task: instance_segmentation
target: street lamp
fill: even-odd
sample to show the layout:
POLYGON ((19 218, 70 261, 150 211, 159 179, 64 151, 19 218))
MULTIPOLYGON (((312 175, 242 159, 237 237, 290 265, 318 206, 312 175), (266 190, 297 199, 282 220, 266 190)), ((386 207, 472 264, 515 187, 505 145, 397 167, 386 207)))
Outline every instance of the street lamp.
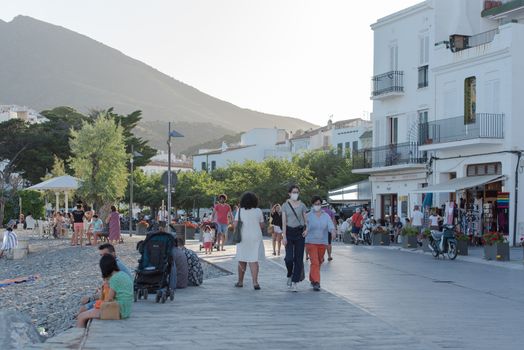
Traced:
POLYGON ((168 225, 167 229, 169 233, 170 232, 170 228, 169 224, 171 224, 171 202, 172 198, 171 193, 171 138, 173 137, 177 138, 184 137, 183 135, 174 130, 171 130, 171 122, 169 122, 168 125, 168 139, 167 143, 168 147, 168 170, 167 193, 168 199, 167 197, 168 215, 168 221, 167 219, 168 225))
POLYGON ((141 157, 142 155, 141 153, 137 152, 134 151, 134 145, 131 145, 130 167, 130 193, 129 214, 129 236, 132 237, 132 233, 133 211, 133 170, 134 158, 137 157, 141 157))

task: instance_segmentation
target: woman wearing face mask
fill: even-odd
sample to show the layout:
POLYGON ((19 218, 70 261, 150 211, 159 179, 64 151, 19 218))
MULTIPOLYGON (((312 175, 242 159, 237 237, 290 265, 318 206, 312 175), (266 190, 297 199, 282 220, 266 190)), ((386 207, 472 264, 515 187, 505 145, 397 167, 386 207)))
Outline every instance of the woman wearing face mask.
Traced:
POLYGON ((333 221, 329 215, 321 209, 322 198, 314 195, 311 201, 312 205, 312 210, 307 215, 306 220, 308 229, 308 233, 305 239, 305 244, 307 252, 310 258, 310 271, 309 278, 314 290, 319 292, 320 288, 320 267, 323 262, 324 257, 329 241, 329 235, 331 234, 333 239, 336 232, 333 221))
POLYGON ((287 284, 291 291, 298 292, 297 283, 302 280, 305 237, 307 236, 306 219, 307 207, 298 199, 300 190, 296 184, 289 187, 288 193, 290 198, 281 206, 282 210, 282 242, 285 246, 286 253, 285 260, 287 271, 287 284))
POLYGON ((271 222, 273 229, 272 237, 273 255, 277 255, 280 256, 282 236, 282 217, 280 204, 275 204, 271 211, 271 222), (276 250, 277 244, 278 246, 278 250, 276 250))

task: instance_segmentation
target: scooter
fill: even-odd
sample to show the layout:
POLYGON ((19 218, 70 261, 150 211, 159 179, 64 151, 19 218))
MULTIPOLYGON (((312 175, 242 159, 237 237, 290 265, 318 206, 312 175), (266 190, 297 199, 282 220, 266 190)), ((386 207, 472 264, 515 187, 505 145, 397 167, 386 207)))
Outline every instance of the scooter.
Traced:
POLYGON ((364 223, 364 224, 358 236, 358 240, 354 243, 357 245, 360 243, 367 243, 368 245, 372 245, 371 233, 373 229, 373 225, 371 220, 369 217, 364 223))
POLYGON ((432 255, 437 259, 441 254, 444 258, 445 254, 446 254, 450 260, 454 260, 457 256, 457 241, 455 237, 455 225, 445 225, 442 232, 434 230, 431 231, 431 235, 429 237, 429 248, 432 252, 432 255))

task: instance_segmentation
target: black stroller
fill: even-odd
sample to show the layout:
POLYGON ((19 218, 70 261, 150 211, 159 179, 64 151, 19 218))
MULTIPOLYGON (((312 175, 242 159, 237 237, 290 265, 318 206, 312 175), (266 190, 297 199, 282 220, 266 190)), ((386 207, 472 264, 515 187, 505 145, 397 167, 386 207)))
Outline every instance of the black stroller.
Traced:
POLYGON ((164 232, 150 233, 145 240, 138 243, 137 248, 142 256, 138 261, 139 265, 136 271, 134 283, 134 302, 142 298, 147 299, 149 292, 156 293, 156 303, 160 302, 165 303, 168 297, 172 300, 174 299, 174 288, 170 288, 170 277, 173 263, 172 250, 175 245, 175 238, 171 234, 164 232))

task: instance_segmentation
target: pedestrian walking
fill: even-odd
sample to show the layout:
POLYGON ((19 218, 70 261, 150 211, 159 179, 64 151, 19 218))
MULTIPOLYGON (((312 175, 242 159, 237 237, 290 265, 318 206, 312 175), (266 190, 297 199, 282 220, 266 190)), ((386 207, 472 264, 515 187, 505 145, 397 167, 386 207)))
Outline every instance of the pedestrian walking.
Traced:
POLYGON ((272 209, 270 217, 271 219, 272 234, 272 238, 273 256, 277 255, 280 256, 282 237, 282 212, 280 204, 275 204, 272 209), (275 249, 278 247, 278 250, 275 249))
POLYGON ((411 214, 411 223, 417 230, 417 239, 420 243, 421 238, 420 236, 423 223, 424 216, 422 212, 420 210, 418 205, 415 205, 414 208, 413 212, 411 214))
POLYGON ((83 220, 84 220, 85 213, 82 207, 82 202, 77 202, 76 209, 72 211, 71 216, 72 214, 73 220, 73 234, 71 240, 71 246, 79 245, 82 246, 83 240, 84 224, 83 220))
POLYGON ((283 233, 282 241, 285 246, 286 252, 285 260, 287 271, 287 284, 291 291, 298 292, 297 284, 304 279, 304 261, 305 237, 307 236, 306 219, 306 215, 307 209, 303 202, 299 200, 300 188, 296 185, 291 185, 288 191, 289 198, 282 206, 282 221, 283 233))
POLYGON ((117 244, 120 240, 121 233, 120 220, 120 215, 115 206, 113 204, 111 207, 111 212, 106 221, 106 224, 110 225, 109 226, 109 235, 108 237, 109 243, 113 244, 117 244))
POLYGON ((260 290, 260 286, 258 281, 259 261, 264 259, 264 249, 262 237, 262 230, 264 227, 264 217, 260 208, 258 208, 258 198, 254 192, 246 192, 241 196, 239 208, 237 215, 234 219, 235 230, 239 222, 241 222, 241 242, 236 245, 236 258, 238 261, 238 281, 234 287, 243 287, 243 282, 248 262, 250 268, 254 290, 260 290))
POLYGON ((320 267, 324 260, 324 256, 327 248, 329 245, 329 237, 333 238, 336 232, 333 220, 326 212, 321 209, 321 196, 314 196, 311 201, 312 209, 307 215, 307 226, 308 232, 305 238, 305 246, 310 258, 310 270, 309 279, 315 291, 320 291, 320 267))
POLYGON ((233 221, 232 211, 230 206, 226 203, 227 197, 224 193, 218 196, 219 203, 216 203, 213 209, 213 216, 214 220, 217 224, 217 228, 216 232, 218 241, 217 242, 218 249, 225 251, 224 246, 228 229, 229 224, 233 221))
MULTIPOLYGON (((336 230, 336 224, 335 215, 334 211, 330 208, 328 202, 324 200, 322 202, 322 211, 324 211, 330 218, 336 230)), ((328 261, 332 261, 333 260, 332 255, 332 241, 333 237, 330 235, 328 235, 328 244, 327 249, 328 257, 328 261)))
POLYGON ((356 244, 358 244, 358 236, 362 227, 363 222, 364 218, 361 214, 361 212, 360 208, 357 208, 355 212, 352 216, 351 219, 352 227, 351 229, 352 235, 356 244))
POLYGON ((204 229, 203 238, 203 246, 205 250, 205 254, 211 254, 213 249, 212 246, 214 239, 214 235, 209 225, 206 225, 204 229))

